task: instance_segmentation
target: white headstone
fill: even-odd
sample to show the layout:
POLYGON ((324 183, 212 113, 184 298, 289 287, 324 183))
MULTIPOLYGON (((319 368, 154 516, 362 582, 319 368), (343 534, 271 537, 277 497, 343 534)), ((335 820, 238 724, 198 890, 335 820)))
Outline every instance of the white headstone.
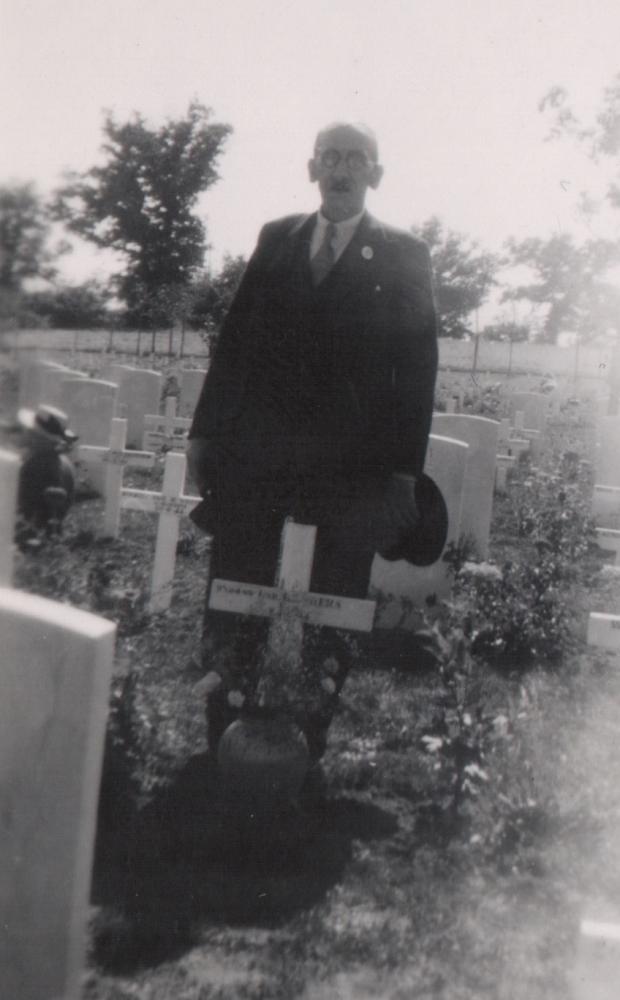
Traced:
POLYGON ((41 382, 40 398, 39 402, 56 407, 62 407, 63 393, 63 384, 65 380, 72 379, 84 379, 89 377, 83 372, 62 367, 44 369, 41 382))
POLYGON ((469 447, 462 503, 460 532, 463 536, 472 538, 480 559, 487 559, 496 471, 496 462, 499 425, 497 421, 475 415, 434 413, 430 432, 435 435, 464 441, 469 447))
POLYGON ((588 645, 617 652, 620 651, 620 615, 593 612, 589 614, 587 629, 587 641, 588 645))
POLYGON ((162 383, 162 377, 159 372, 143 369, 138 369, 126 373, 120 384, 118 400, 119 404, 127 408, 123 413, 128 422, 127 437, 127 445, 132 448, 141 448, 144 431, 144 418, 146 414, 155 414, 159 413, 162 383))
MULTIPOLYGON (((403 621, 402 609, 399 603, 400 596, 423 610, 427 598, 435 596, 439 599, 449 596, 451 589, 451 575, 448 566, 441 557, 429 567, 416 567, 403 560, 389 562, 377 555, 373 563, 370 586, 371 594, 391 595, 396 599, 379 608, 376 627, 391 628, 401 624, 415 628, 421 623, 419 614, 403 621)), ((460 537, 461 511, 469 446, 462 441, 430 435, 425 466, 425 471, 434 479, 442 493, 447 506, 449 523, 446 545, 458 542, 460 537)))
POLYGON ((510 400, 511 413, 515 413, 521 410, 524 414, 524 427, 541 431, 544 431, 546 423, 546 415, 548 403, 547 396, 541 393, 524 392, 513 394, 510 400))
POLYGON ((205 377, 207 373, 205 369, 184 369, 181 373, 181 382, 178 415, 182 417, 192 417, 201 392, 205 377))
POLYGON ((602 485, 615 486, 620 486, 620 416, 600 416, 596 422, 594 459, 595 463, 595 480, 602 485))
POLYGON ((617 1000, 620 981, 620 924, 616 922, 587 919, 581 919, 574 970, 572 970, 570 996, 574 1000, 617 1000))
POLYGON ((611 563, 618 564, 618 555, 620 552, 620 530, 608 528, 596 528, 596 541, 599 548, 605 553, 612 556, 611 563))
POLYGON ((505 492, 507 488, 507 478, 508 470, 514 466, 515 462, 514 456, 504 455, 498 455, 496 461, 495 484, 495 489, 499 492, 505 492))
POLYGON ((14 554, 14 547, 13 540, 16 514, 19 474, 21 462, 18 455, 0 448, 0 586, 10 586, 12 581, 14 554))
POLYGON ((62 370, 63 366, 55 362, 36 358, 30 358, 20 365, 19 374, 18 408, 35 408, 45 400, 41 399, 43 382, 47 372, 55 370, 62 370))
POLYGON ((602 527, 609 528, 620 529, 620 486, 618 487, 595 484, 593 490, 591 513, 596 525, 602 527))
POLYGON ((144 424, 145 428, 142 445, 145 450, 156 448, 176 449, 185 451, 187 447, 187 435, 191 422, 190 418, 177 416, 177 399, 173 396, 168 396, 165 401, 164 414, 147 414, 144 418, 144 424))
POLYGON ((2 656, 0 671, 0 786, 3 804, 0 825, 0 942, 1 995, 9 1000, 78 1000, 84 945, 99 787, 114 646, 115 625, 93 615, 17 590, 0 589, 0 628, 2 656))
POLYGON ((155 556, 151 582, 149 610, 153 612, 167 611, 171 603, 180 518, 187 515, 200 501, 200 496, 189 496, 183 494, 186 470, 186 456, 169 451, 165 459, 163 487, 161 493, 131 488, 123 489, 121 493, 121 508, 157 513, 159 517, 155 556))
MULTIPOLYGON (((62 408, 68 415, 70 426, 79 436, 79 445, 108 446, 111 422, 114 416, 119 389, 117 385, 99 379, 63 380, 62 391, 62 408)), ((104 478, 103 471, 99 463, 84 459, 88 481, 99 492, 103 492, 104 478)))

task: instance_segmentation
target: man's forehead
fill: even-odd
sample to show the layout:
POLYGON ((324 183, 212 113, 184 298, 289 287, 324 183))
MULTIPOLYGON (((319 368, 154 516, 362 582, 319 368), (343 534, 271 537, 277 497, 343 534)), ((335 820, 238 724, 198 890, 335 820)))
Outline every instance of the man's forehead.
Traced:
POLYGON ((333 148, 360 149, 375 158, 377 153, 376 139, 370 130, 359 128, 354 125, 342 124, 324 129, 317 136, 314 150, 322 150, 329 147, 333 148))

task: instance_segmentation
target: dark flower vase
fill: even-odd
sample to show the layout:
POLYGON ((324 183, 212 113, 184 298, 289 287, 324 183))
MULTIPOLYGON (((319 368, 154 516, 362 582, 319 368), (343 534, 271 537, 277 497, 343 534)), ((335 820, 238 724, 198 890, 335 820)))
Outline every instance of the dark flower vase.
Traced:
POLYGON ((309 762, 308 746, 304 735, 297 725, 285 715, 260 714, 253 715, 247 714, 231 723, 223 734, 218 747, 218 766, 224 789, 228 795, 258 808, 270 808, 287 802, 298 794, 308 770, 309 762))

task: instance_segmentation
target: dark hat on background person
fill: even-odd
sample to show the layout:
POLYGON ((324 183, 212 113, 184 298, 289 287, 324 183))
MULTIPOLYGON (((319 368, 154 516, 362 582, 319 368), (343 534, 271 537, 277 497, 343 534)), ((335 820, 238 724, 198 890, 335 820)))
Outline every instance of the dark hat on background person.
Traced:
POLYGON ((405 529, 401 537, 389 550, 380 552, 381 557, 389 561, 404 560, 416 566, 430 566, 440 558, 446 543, 448 531, 448 511, 443 495, 434 480, 428 474, 423 473, 415 478, 414 494, 419 520, 414 527, 405 529))
POLYGON ((73 444, 79 436, 69 429, 67 413, 53 406, 42 404, 35 410, 27 408, 20 409, 17 414, 17 422, 23 429, 37 432, 55 443, 73 444))

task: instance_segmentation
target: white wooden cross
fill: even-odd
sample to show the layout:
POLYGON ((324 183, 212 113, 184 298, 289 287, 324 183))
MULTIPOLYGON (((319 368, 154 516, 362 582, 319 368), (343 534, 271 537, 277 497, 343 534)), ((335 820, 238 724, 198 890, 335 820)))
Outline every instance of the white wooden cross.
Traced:
POLYGON ((183 491, 186 471, 186 458, 184 454, 168 452, 165 459, 163 487, 161 492, 130 488, 122 488, 120 504, 123 509, 127 509, 157 513, 159 517, 154 564, 152 574, 149 607, 150 612, 166 611, 171 604, 173 582, 180 518, 187 515, 201 501, 199 496, 184 495, 183 491))
POLYGON ((10 586, 12 582, 14 554, 14 535, 19 474, 21 462, 19 456, 15 453, 0 448, 0 586, 10 586))
POLYGON ((103 534, 108 537, 117 537, 119 533, 122 486, 124 468, 131 465, 146 468, 152 468, 156 459, 153 452, 126 450, 127 419, 113 418, 111 422, 110 442, 108 447, 87 445, 77 446, 78 457, 94 464, 102 463, 105 469, 104 482, 104 490, 105 508, 103 534))
POLYGON ((372 630, 376 607, 375 601, 309 592, 317 528, 312 525, 303 525, 287 519, 283 528, 280 561, 274 587, 216 579, 212 581, 209 603, 210 609, 269 618, 273 621, 268 642, 273 652, 281 645, 292 659, 300 656, 303 637, 303 625, 307 624, 369 632, 372 630), (277 627, 280 621, 284 623, 284 629, 277 627))
POLYGON ((144 417, 144 431, 142 444, 144 449, 165 446, 171 449, 177 448, 185 450, 187 443, 187 432, 191 425, 191 418, 177 416, 177 399, 173 396, 168 396, 165 401, 165 413, 161 415, 149 414, 144 417))
POLYGON ((78 1000, 83 961, 99 788, 114 649, 115 624, 94 615, 15 589, 0 588, 0 632, 2 644, 0 679, 0 784, 2 804, 0 827, 0 996, 28 1000, 78 1000))

